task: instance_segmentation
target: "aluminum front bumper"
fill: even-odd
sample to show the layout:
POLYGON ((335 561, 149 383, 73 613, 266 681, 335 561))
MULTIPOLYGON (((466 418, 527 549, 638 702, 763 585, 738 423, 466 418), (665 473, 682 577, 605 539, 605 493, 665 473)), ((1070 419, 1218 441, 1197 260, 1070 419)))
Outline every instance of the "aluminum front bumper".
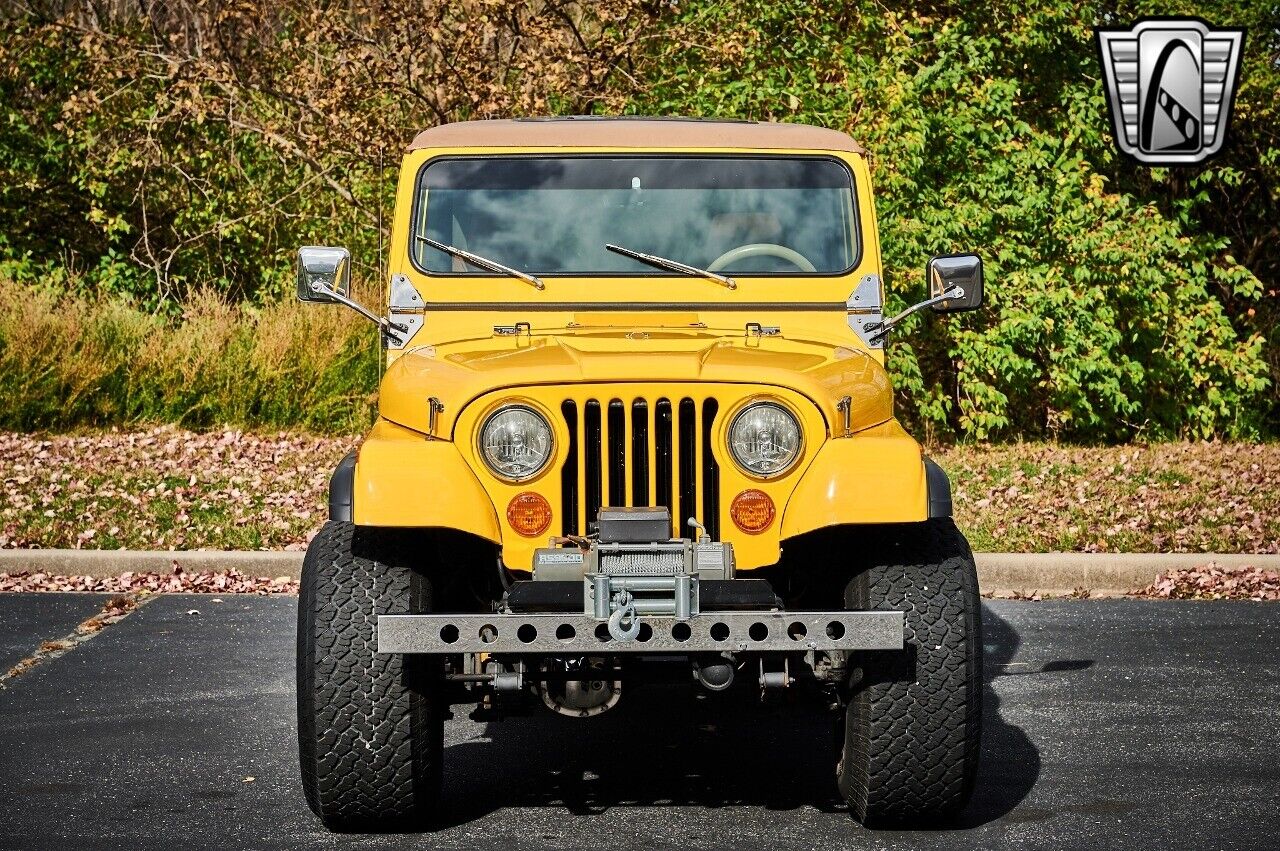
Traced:
POLYGON ((880 611, 798 612, 704 612, 681 622, 671 617, 645 616, 637 639, 620 643, 609 636, 606 625, 594 617, 578 613, 544 614, 381 615, 378 619, 378 652, 443 654, 466 653, 527 653, 561 655, 636 653, 662 654, 719 651, 897 650, 903 647, 904 620, 902 612, 880 611))

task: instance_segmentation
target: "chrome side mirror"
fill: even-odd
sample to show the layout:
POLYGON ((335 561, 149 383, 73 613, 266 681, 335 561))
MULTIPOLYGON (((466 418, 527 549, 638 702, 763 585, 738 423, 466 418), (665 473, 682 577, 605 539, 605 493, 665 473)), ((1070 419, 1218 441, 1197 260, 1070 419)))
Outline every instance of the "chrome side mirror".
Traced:
MULTIPOLYGON (((338 303, 350 308, 379 327, 385 345, 401 348, 407 343, 414 330, 406 320, 396 321, 377 314, 350 298, 350 275, 351 257, 348 249, 337 247, 304 246, 298 250, 297 295, 302 302, 321 303, 338 303)), ((422 326, 419 319, 417 327, 422 326)))
POLYGON ((338 247, 304 246, 299 249, 297 261, 297 297, 304 302, 327 303, 342 303, 342 299, 335 298, 334 294, 349 299, 350 285, 351 254, 347 249, 338 247))
POLYGON ((909 316, 927 306, 937 313, 953 313, 974 310, 981 306, 983 299, 983 275, 981 258, 973 254, 938 255, 928 262, 926 276, 929 288, 929 298, 911 306, 900 313, 881 322, 863 325, 864 331, 872 332, 867 341, 873 344, 884 339, 890 330, 909 316))
POLYGON ((983 270, 981 258, 973 254, 937 255, 928 262, 926 273, 932 310, 940 314, 964 312, 980 308, 983 302, 983 270), (951 295, 959 287, 959 294, 951 295))

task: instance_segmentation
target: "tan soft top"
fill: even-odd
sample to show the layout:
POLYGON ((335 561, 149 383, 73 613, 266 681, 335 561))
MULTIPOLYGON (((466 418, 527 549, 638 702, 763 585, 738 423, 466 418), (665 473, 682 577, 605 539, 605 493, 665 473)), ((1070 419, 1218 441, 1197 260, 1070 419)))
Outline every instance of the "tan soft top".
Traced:
POLYGON ((469 147, 519 147, 686 148, 803 149, 865 153, 865 149, 846 134, 833 130, 806 125, 766 122, 677 118, 572 116, 568 117, 469 121, 441 125, 421 131, 409 146, 409 150, 469 147))

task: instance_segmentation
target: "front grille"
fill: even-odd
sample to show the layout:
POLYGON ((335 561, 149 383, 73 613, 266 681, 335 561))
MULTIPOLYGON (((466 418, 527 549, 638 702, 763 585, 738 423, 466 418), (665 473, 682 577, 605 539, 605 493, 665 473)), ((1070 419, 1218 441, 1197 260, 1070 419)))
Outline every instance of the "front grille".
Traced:
POLYGON ((715 399, 678 398, 565 400, 561 407, 570 435, 569 455, 562 470, 563 534, 581 535, 593 530, 600 507, 665 506, 672 512, 672 537, 688 537, 687 518, 695 517, 706 526, 713 539, 718 539, 719 507, 719 471, 712 449, 711 435, 718 407, 715 399))

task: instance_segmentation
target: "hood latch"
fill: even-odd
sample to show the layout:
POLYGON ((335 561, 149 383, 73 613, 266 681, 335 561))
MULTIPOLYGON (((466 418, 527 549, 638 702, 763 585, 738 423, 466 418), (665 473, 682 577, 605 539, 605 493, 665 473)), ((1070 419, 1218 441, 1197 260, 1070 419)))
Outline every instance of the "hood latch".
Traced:
POLYGON ((766 326, 756 322, 750 322, 745 325, 746 334, 749 336, 761 337, 768 336, 777 336, 781 334, 781 330, 780 326, 766 326))
POLYGON ((496 336, 519 336, 522 334, 526 336, 531 336, 531 325, 527 322, 518 322, 512 325, 501 325, 493 326, 493 334, 496 336))

